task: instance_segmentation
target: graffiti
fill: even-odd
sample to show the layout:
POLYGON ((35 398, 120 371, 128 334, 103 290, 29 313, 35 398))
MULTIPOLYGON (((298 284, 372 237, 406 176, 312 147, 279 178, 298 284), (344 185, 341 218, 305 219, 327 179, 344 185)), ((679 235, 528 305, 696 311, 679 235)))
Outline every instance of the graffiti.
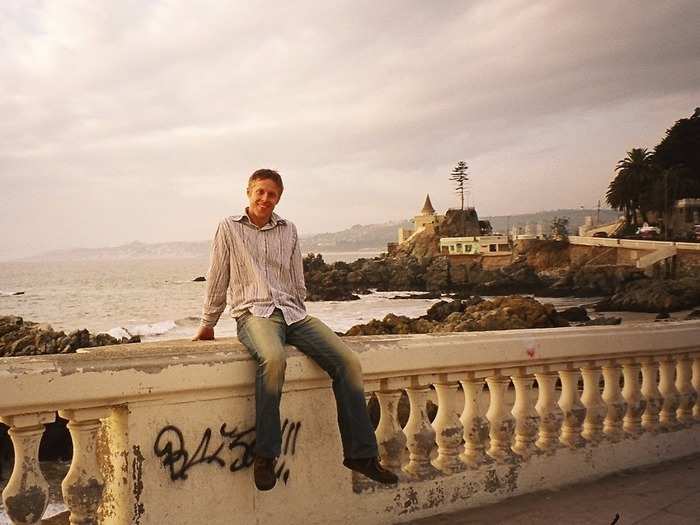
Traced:
MULTIPOLYGON (((156 438, 154 445, 154 451, 157 457, 162 458, 162 465, 169 469, 171 480, 185 480, 189 469, 200 464, 214 464, 223 469, 228 463, 223 456, 225 447, 231 452, 233 457, 228 464, 230 472, 236 472, 250 467, 254 462, 255 427, 239 430, 238 425, 231 430, 227 430, 227 424, 223 423, 219 429, 220 441, 216 447, 212 446, 212 431, 210 427, 205 429, 194 453, 190 454, 187 449, 183 433, 179 428, 173 425, 168 425, 162 428, 156 438)), ((287 459, 296 453, 296 445, 301 423, 285 419, 281 429, 282 433, 282 453, 277 463, 275 472, 277 477, 287 484, 290 476, 290 470, 287 466, 287 459)))

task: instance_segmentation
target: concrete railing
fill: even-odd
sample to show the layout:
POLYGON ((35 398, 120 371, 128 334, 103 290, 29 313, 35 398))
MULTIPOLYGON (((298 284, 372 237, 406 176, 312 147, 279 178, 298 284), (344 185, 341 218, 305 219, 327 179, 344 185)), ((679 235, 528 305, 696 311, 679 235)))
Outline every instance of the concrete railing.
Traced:
POLYGON ((507 497, 597 477, 618 470, 700 452, 700 321, 657 325, 550 329, 434 335, 362 337, 345 339, 361 358, 368 398, 377 397, 380 415, 376 431, 383 464, 401 473, 398 486, 381 486, 344 469, 329 378, 309 360, 290 348, 282 407, 283 445, 277 468, 278 486, 270 492, 256 492, 251 477, 254 430, 254 364, 235 340, 195 343, 184 341, 108 347, 82 354, 0 359, 0 419, 9 425, 16 456, 12 476, 3 493, 4 508, 14 523, 37 523, 47 503, 47 488, 38 465, 37 450, 44 426, 57 412, 67 419, 74 447, 73 461, 61 488, 73 523, 145 524, 238 523, 393 523, 496 501, 507 497), (428 400, 438 405, 431 423, 428 400))
POLYGON ((642 240, 610 238, 604 238, 581 236, 569 236, 569 243, 574 245, 589 246, 598 246, 623 248, 635 250, 640 250, 653 251, 668 247, 675 247, 678 251, 682 251, 694 253, 700 253, 700 243, 667 241, 642 240))

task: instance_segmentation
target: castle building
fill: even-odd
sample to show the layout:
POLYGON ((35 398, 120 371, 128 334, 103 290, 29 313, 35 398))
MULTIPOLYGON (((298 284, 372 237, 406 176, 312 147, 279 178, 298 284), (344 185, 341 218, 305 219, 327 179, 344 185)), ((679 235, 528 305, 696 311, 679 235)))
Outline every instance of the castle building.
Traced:
POLYGON ((427 194, 423 207, 418 215, 417 215, 410 221, 416 226, 412 229, 408 228, 399 228, 398 235, 398 245, 402 244, 406 242, 414 236, 424 230, 433 228, 444 220, 445 216, 437 214, 431 202, 429 194, 427 194))

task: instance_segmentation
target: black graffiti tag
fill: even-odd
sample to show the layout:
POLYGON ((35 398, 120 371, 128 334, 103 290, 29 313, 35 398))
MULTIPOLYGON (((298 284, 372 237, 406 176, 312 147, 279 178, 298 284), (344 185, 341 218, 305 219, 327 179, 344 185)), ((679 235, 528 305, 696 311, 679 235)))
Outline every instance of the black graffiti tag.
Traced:
POLYGON ((223 443, 211 453, 209 453, 209 446, 211 438, 211 428, 206 429, 195 452, 191 457, 186 449, 183 435, 179 428, 172 425, 168 425, 159 432, 154 445, 154 452, 159 457, 163 457, 163 465, 170 468, 171 480, 183 479, 187 479, 186 471, 195 465, 205 462, 208 463, 216 462, 219 466, 223 467, 226 463, 218 456, 225 445, 223 443), (176 440, 176 447, 169 438, 163 447, 161 439, 165 436, 174 436, 176 440))
MULTIPOLYGON (((183 434, 179 428, 173 425, 164 426, 158 434, 154 444, 154 451, 157 457, 162 458, 162 465, 170 469, 170 476, 172 480, 187 479, 187 470, 201 463, 214 464, 225 468, 226 462, 221 456, 225 445, 235 455, 229 466, 229 471, 236 472, 250 467, 254 462, 255 427, 244 429, 239 431, 237 426, 229 431, 225 422, 218 430, 222 440, 218 446, 210 451, 212 432, 210 428, 206 428, 195 451, 191 456, 187 450, 183 434)), ((286 459, 296 454, 296 445, 301 423, 285 419, 282 428, 282 453, 276 465, 276 476, 287 484, 290 476, 290 470, 286 465, 286 459)))

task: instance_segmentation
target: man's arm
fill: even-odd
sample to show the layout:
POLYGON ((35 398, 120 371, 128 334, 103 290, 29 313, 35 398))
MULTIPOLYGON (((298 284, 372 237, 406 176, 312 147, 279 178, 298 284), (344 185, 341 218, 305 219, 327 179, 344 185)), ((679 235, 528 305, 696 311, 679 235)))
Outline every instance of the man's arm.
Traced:
POLYGON ((302 255, 301 253, 296 226, 293 226, 294 236, 294 245, 291 260, 291 276, 293 285, 302 304, 305 300, 307 291, 306 289, 304 276, 302 255))
POLYGON ((222 220, 217 229, 212 245, 209 269, 207 275, 207 282, 206 293, 202 313, 201 324, 198 331, 192 340, 214 340, 214 328, 226 306, 226 299, 230 276, 230 249, 226 237, 227 224, 222 220))

